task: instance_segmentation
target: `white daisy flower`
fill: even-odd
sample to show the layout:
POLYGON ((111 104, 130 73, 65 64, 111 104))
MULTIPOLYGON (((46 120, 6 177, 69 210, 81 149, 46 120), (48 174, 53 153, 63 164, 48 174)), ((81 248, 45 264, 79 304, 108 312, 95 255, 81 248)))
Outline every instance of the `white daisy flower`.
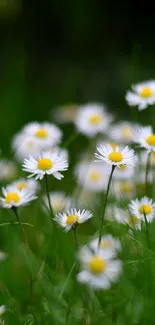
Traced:
POLYGON ((6 310, 6 306, 5 305, 1 305, 0 308, 0 317, 6 310))
POLYGON ((130 143, 132 141, 133 137, 133 133, 135 129, 136 126, 134 124, 127 122, 123 121, 125 122, 122 122, 112 125, 108 132, 111 139, 118 143, 124 143, 122 144, 130 143))
POLYGON ((134 174, 135 170, 134 166, 127 167, 126 165, 120 165, 118 169, 117 167, 115 170, 114 176, 113 174, 113 179, 118 180, 128 180, 132 178, 134 174))
POLYGON ((133 106, 138 106, 138 109, 141 110, 145 109, 149 105, 151 105, 155 103, 155 82, 153 79, 152 81, 148 81, 144 82, 134 85, 132 85, 132 91, 128 91, 126 95, 126 98, 128 105, 133 106))
MULTIPOLYGON (((141 219, 137 216, 128 212, 128 210, 116 207, 115 206, 112 212, 111 210, 111 221, 116 221, 118 223, 125 224, 129 226, 131 228, 137 229, 141 229, 141 219)), ((108 219, 109 221, 109 216, 108 219)))
POLYGON ((136 199, 131 201, 130 205, 129 203, 129 208, 131 212, 132 215, 134 215, 144 221, 144 215, 145 215, 148 222, 151 222, 155 217, 155 203, 153 203, 152 199, 146 198, 148 197, 144 197, 140 200, 136 199))
POLYGON ((134 137, 133 141, 136 143, 140 145, 140 147, 147 149, 150 153, 150 151, 155 151, 155 135, 151 126, 147 126, 145 127, 141 127, 137 129, 134 135, 134 137))
POLYGON ((112 259, 113 255, 113 252, 109 250, 99 249, 98 252, 93 252, 92 248, 86 247, 84 247, 80 250, 79 255, 79 259, 84 269, 77 276, 78 281, 82 283, 86 284, 94 289, 98 290, 103 289, 109 289, 111 285, 111 282, 116 282, 118 279, 122 270, 122 262, 118 260, 114 259, 112 259))
POLYGON ((62 137, 62 133, 58 127, 56 125, 46 122, 41 123, 37 122, 31 122, 23 128, 23 133, 27 134, 28 136, 32 136, 36 139, 39 144, 43 146, 43 150, 48 149, 53 146, 58 145, 56 144, 60 143, 62 137))
POLYGON ((50 175, 51 174, 60 181, 63 177, 63 176, 60 172, 60 171, 64 171, 68 169, 68 163, 67 161, 63 159, 62 155, 59 156, 58 152, 52 153, 49 151, 43 151, 40 155, 38 159, 34 159, 31 155, 29 159, 25 159, 23 165, 23 170, 32 174, 28 177, 32 177, 35 176, 35 179, 42 179, 46 175, 44 174, 50 175))
POLYGON ((14 162, 4 159, 1 159, 0 162, 0 181, 9 181, 16 177, 17 175, 17 169, 15 164, 14 163, 14 162))
MULTIPOLYGON (((61 212, 69 208, 71 203, 71 199, 70 198, 66 196, 64 192, 52 192, 48 195, 50 196, 50 200, 52 208, 55 213, 61 212)), ((47 209, 49 209, 49 205, 47 197, 48 196, 44 196, 43 200, 45 205, 47 209)))
MULTIPOLYGON (((21 190, 25 188, 29 191, 34 192, 36 192, 38 190, 39 186, 38 182, 36 180, 32 179, 28 179, 28 180, 23 178, 19 180, 12 183, 11 186, 13 186, 17 188, 19 190, 21 190)), ((9 188, 9 185, 8 186, 9 188)))
POLYGON ((2 206, 4 208, 10 208, 22 206, 26 205, 37 198, 34 194, 33 192, 29 191, 26 189, 25 188, 21 190, 18 189, 14 186, 9 186, 5 188, 2 188, 3 196, 5 197, 0 197, 0 206, 2 206))
POLYGON ((107 130, 112 119, 110 115, 106 112, 104 106, 101 104, 91 103, 86 105, 80 106, 77 115, 75 119, 75 124, 79 132, 89 137, 93 137, 97 134, 100 133, 104 133, 106 129, 107 130))
POLYGON ((38 155, 42 150, 42 148, 35 138, 36 137, 26 135, 22 132, 23 133, 19 133, 13 137, 12 146, 15 156, 16 159, 21 162, 22 161, 26 158, 27 158, 31 155, 33 155, 33 157, 37 157, 38 155))
POLYGON ((106 189, 108 177, 107 171, 107 167, 106 169, 105 166, 99 163, 94 163, 93 161, 87 162, 89 161, 82 161, 76 166, 75 170, 75 174, 80 185, 81 184, 84 188, 85 189, 89 191, 96 192, 104 191, 102 190, 106 189))
POLYGON ((65 228, 65 230, 66 232, 70 230, 72 228, 76 227, 77 225, 85 222, 93 216, 91 212, 87 210, 83 210, 71 209, 66 212, 67 213, 62 213, 56 214, 55 219, 54 219, 61 227, 65 228))
POLYGON ((95 157, 97 158, 96 162, 102 162, 104 161, 111 165, 120 167, 120 166, 124 165, 128 167, 130 166, 134 166, 136 164, 137 158, 133 149, 131 149, 127 146, 126 145, 124 149, 119 149, 119 147, 116 147, 116 149, 113 149, 112 146, 108 145, 106 146, 100 145, 102 146, 98 147, 97 148, 98 153, 95 153, 95 157))
MULTIPOLYGON (((115 256, 117 252, 121 251, 121 244, 119 240, 119 239, 114 238, 112 235, 109 234, 107 235, 102 236, 100 244, 100 249, 102 249, 109 252, 110 250, 110 252, 113 257, 115 256)), ((89 247, 95 252, 99 251, 98 250, 98 241, 99 243, 98 237, 96 237, 89 243, 89 247)))
POLYGON ((78 105, 73 103, 72 104, 64 105, 60 107, 56 107, 53 114, 53 110, 52 110, 51 115, 51 119, 52 121, 54 117, 54 119, 55 121, 60 124, 60 123, 62 124, 66 123, 70 123, 74 121, 78 110, 78 105))

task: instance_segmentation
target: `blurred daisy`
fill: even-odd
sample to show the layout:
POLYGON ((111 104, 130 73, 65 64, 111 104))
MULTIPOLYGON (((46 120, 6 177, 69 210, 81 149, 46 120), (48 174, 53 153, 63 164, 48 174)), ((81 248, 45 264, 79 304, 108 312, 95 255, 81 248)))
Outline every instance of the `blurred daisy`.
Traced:
POLYGON ((101 145, 102 146, 98 147, 97 148, 98 153, 95 153, 95 157, 98 159, 95 161, 99 162, 100 160, 100 162, 104 161, 111 165, 117 166, 119 167, 123 165, 128 166, 133 166, 136 164, 137 158, 133 149, 131 149, 127 146, 123 149, 122 150, 117 147, 114 149, 109 145, 105 146, 101 145))
POLYGON ((24 127, 23 132, 24 134, 29 136, 33 136, 40 145, 44 147, 41 148, 44 150, 47 148, 57 145, 59 143, 60 143, 62 137, 62 133, 59 128, 55 125, 50 123, 45 122, 41 123, 36 122, 32 122, 30 123, 24 127))
POLYGON ((75 119, 75 124, 79 132, 89 137, 93 137, 97 135, 96 134, 100 133, 104 133, 108 128, 111 121, 112 120, 110 115, 106 112, 103 105, 101 104, 92 103, 86 105, 80 106, 75 119))
POLYGON ((34 159, 31 155, 29 159, 25 159, 23 165, 23 170, 32 174, 28 177, 32 177, 35 176, 35 179, 43 179, 43 178, 46 174, 49 175, 51 174, 56 178, 60 180, 64 177, 63 176, 60 172, 60 171, 64 171, 68 169, 68 163, 67 161, 63 159, 62 155, 59 156, 58 152, 52 153, 49 151, 43 151, 40 155, 38 159, 34 159))
POLYGON ((137 143, 141 146, 140 147, 147 149, 149 151, 155 151, 155 135, 151 126, 147 126, 145 127, 141 127, 137 129, 134 135, 133 141, 136 143, 137 143))
POLYGON ((132 141, 133 137, 133 133, 135 129, 135 125, 131 123, 127 122, 119 122, 121 123, 114 124, 109 130, 109 135, 111 139, 112 139, 118 143, 124 143, 122 144, 130 143, 132 141))
POLYGON ((39 144, 36 140, 35 137, 26 135, 24 133, 20 133, 16 135, 15 135, 12 142, 12 146, 15 156, 16 159, 21 162, 22 161, 26 158, 27 158, 31 155, 33 155, 33 157, 37 157, 38 155, 42 150, 41 146, 39 144))
POLYGON ((133 177, 135 170, 134 166, 127 167, 126 165, 119 165, 119 168, 117 168, 116 167, 115 172, 113 176, 113 179, 118 180, 127 180, 133 177))
MULTIPOLYGON (((33 179, 21 179, 17 181, 12 183, 11 186, 13 186, 17 188, 18 190, 27 189, 28 191, 35 192, 38 190, 39 186, 38 182, 33 179)), ((8 186, 9 188, 9 185, 8 186)))
POLYGON ((70 123, 74 121, 75 119, 76 113, 77 115, 78 106, 79 105, 75 104, 71 103, 73 104, 64 105, 60 107, 56 107, 53 114, 53 110, 51 113, 51 118, 53 121, 53 117, 57 123, 70 123))
POLYGON ((124 180, 123 179, 121 180, 114 180, 113 185, 113 192, 115 193, 113 193, 116 197, 120 199, 121 198, 125 197, 130 198, 134 197, 135 193, 135 185, 132 181, 128 179, 124 180))
POLYGON ((16 177, 17 175, 17 169, 15 164, 14 163, 14 162, 4 159, 1 159, 0 162, 0 181, 9 181, 16 177))
POLYGON ((148 81, 144 82, 134 85, 132 85, 132 91, 128 91, 126 95, 126 98, 128 105, 133 106, 138 106, 138 109, 141 110, 145 109, 149 105, 151 105, 155 103, 155 82, 153 79, 152 81, 148 81))
POLYGON ((5 188, 2 188, 3 196, 4 197, 0 197, 0 206, 2 206, 4 208, 11 208, 16 207, 23 206, 29 203, 33 200, 37 198, 34 194, 34 193, 24 188, 25 189, 20 190, 13 186, 9 186, 5 188))
POLYGON ((94 251, 90 248, 88 247, 84 247, 80 250, 79 255, 79 259, 84 269, 77 276, 78 281, 82 283, 86 284, 94 289, 98 290, 103 289, 109 289, 111 285, 111 282, 116 282, 118 279, 122 270, 122 265, 121 261, 113 259, 112 260, 113 254, 114 253, 110 250, 99 249, 97 252, 92 252, 94 251))
POLYGON ((115 207, 112 213, 112 221, 116 221, 118 223, 125 224, 129 226, 131 228, 137 229, 141 229, 141 219, 137 216, 133 214, 130 214, 128 210, 116 207, 115 207))
POLYGON ((146 217, 148 222, 150 222, 154 219, 155 215, 155 203, 153 203, 152 199, 146 198, 148 197, 144 197, 140 200, 136 199, 131 201, 130 205, 129 203, 129 208, 131 212, 131 214, 139 218, 144 221, 144 214, 146 217))
POLYGON ((2 251, 0 251, 0 261, 4 261, 7 257, 8 255, 2 251))
MULTIPOLYGON (((140 155, 139 162, 141 166, 146 167, 146 165, 148 157, 148 152, 146 150, 142 150, 140 153, 140 155)), ((154 167, 155 165, 155 151, 151 151, 150 158, 150 166, 154 167)))
POLYGON ((75 174, 79 183, 86 189, 90 191, 97 192, 103 191, 106 187, 107 186, 108 174, 107 174, 105 166, 99 163, 95 163, 92 161, 88 162, 86 161, 82 161, 76 166, 75 170, 75 174))
POLYGON ((0 308, 0 317, 6 310, 6 306, 5 305, 1 305, 0 308))
MULTIPOLYGON (((117 254, 116 253, 120 251, 121 249, 121 245, 120 241, 112 236, 112 235, 109 234, 107 235, 102 236, 100 244, 100 249, 102 249, 106 251, 106 252, 110 252, 113 257, 117 254)), ((89 245, 91 249, 95 252, 99 251, 98 250, 98 241, 99 243, 98 237, 91 241, 89 245)))
MULTIPOLYGON (((48 195, 50 195, 50 200, 52 208, 55 213, 62 212, 64 210, 68 209, 70 206, 71 200, 70 198, 66 196, 64 192, 52 192, 48 195)), ((49 205, 48 200, 46 195, 43 199, 45 205, 47 209, 49 209, 49 205)))
POLYGON ((56 214, 55 219, 55 220, 61 227, 65 228, 65 230, 66 232, 73 228, 77 227, 77 225, 85 222, 93 216, 91 212, 87 210, 83 210, 71 209, 66 212, 67 213, 62 213, 56 214))

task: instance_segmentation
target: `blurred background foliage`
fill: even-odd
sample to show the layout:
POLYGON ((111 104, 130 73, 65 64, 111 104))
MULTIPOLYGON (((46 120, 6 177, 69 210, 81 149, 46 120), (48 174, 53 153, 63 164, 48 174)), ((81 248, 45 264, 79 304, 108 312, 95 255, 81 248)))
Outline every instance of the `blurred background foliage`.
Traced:
MULTIPOLYGON (((20 0, 0 0, 0 108, 1 112, 0 125, 0 133, 1 147, 4 154, 8 154, 12 136, 23 124, 33 120, 47 120, 51 109, 71 102, 84 103, 88 101, 101 101, 120 118, 137 119, 136 109, 127 107, 124 98, 125 92, 132 82, 154 78, 154 61, 155 47, 153 43, 154 35, 154 22, 153 11, 141 2, 121 1, 113 2, 109 1, 81 0, 40 1, 20 0)), ((144 111, 141 115, 144 120, 147 113, 144 111)))

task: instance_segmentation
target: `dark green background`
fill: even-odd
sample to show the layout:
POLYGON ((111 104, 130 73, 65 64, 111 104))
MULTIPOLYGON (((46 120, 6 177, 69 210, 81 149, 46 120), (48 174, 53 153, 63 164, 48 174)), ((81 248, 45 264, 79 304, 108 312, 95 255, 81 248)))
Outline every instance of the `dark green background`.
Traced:
MULTIPOLYGON (((0 146, 4 154, 8 153, 12 136, 23 124, 33 120, 48 120, 49 112, 53 107, 71 102, 84 103, 88 101, 100 101, 105 103, 109 109, 114 111, 117 117, 136 120, 137 116, 136 110, 128 107, 125 102, 124 97, 126 91, 132 82, 154 78, 154 56, 155 52, 154 37, 154 20, 152 6, 145 6, 141 2, 121 1, 114 2, 110 1, 81 0, 49 1, 51 0, 41 1, 1 0, 0 5, 0 126, 0 146)), ((144 111, 141 116, 144 121, 149 112, 144 111)))

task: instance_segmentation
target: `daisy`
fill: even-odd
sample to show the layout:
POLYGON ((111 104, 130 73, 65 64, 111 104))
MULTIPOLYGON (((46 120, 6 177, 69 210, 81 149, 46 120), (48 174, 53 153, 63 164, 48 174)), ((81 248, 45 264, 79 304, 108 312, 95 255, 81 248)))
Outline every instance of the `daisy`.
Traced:
MULTIPOLYGON (((146 150, 142 150, 140 153, 140 157, 139 161, 142 166, 145 167, 146 167, 146 165, 148 157, 148 152, 146 150)), ((155 151, 151 151, 150 156, 150 166, 154 167, 155 165, 155 151)))
POLYGON ((29 191, 26 189, 25 188, 21 190, 18 189, 14 186, 9 186, 5 188, 2 188, 3 196, 4 197, 0 197, 0 205, 4 208, 11 208, 16 207, 23 206, 36 199, 37 198, 34 194, 33 192, 29 191))
POLYGON ((129 209, 130 209, 132 215, 134 215, 144 221, 144 216, 146 216, 147 221, 150 222, 155 218, 155 203, 153 203, 152 199, 146 198, 148 197, 144 197, 140 200, 136 199, 131 201, 129 205, 129 209))
POLYGON ((64 171, 68 169, 68 162, 64 159, 63 159, 62 155, 59 156, 58 152, 54 152, 52 153, 49 151, 43 151, 40 155, 38 159, 34 159, 31 155, 29 159, 25 159, 23 165, 23 170, 32 174, 28 177, 32 177, 35 176, 35 179, 43 179, 43 178, 46 174, 48 175, 52 174, 53 176, 59 180, 60 180, 64 177, 63 176, 60 172, 60 171, 64 171))
POLYGON ((138 106, 138 109, 141 110, 145 109, 149 105, 151 105, 155 103, 155 82, 153 79, 152 81, 148 81, 144 82, 134 85, 132 85, 132 91, 128 91, 126 95, 126 98, 128 105, 133 106, 138 106))
POLYGON ((1 305, 0 308, 0 317, 6 310, 6 306, 5 305, 1 305))
POLYGON ((67 213, 62 213, 56 214, 55 219, 55 220, 61 227, 65 228, 65 230, 66 232, 73 228, 77 227, 77 225, 85 222, 93 216, 91 212, 87 210, 83 210, 71 209, 66 212, 67 213))
POLYGON ((105 190, 107 185, 108 175, 105 166, 99 163, 94 163, 93 161, 87 162, 89 161, 82 161, 76 166, 75 170, 75 174, 77 178, 79 184, 81 184, 86 190, 94 192, 99 192, 105 190))
POLYGON ((79 255, 79 259, 84 269, 77 275, 77 278, 79 282, 86 284, 92 288, 97 290, 104 289, 109 289, 111 285, 111 282, 116 282, 118 279, 122 270, 122 265, 121 261, 112 258, 113 256, 113 252, 109 250, 99 249, 100 250, 94 252, 91 248, 87 247, 84 247, 80 250, 79 255))
POLYGON ((136 164, 137 158, 133 149, 131 149, 127 146, 123 149, 122 150, 117 147, 114 149, 109 145, 105 146, 101 145, 102 146, 98 147, 97 148, 98 153, 95 153, 95 157, 98 159, 95 161, 99 162, 100 160, 100 162, 104 161, 111 165, 120 167, 120 166, 124 165, 128 167, 129 166, 133 166, 136 164))
POLYGON ((108 132, 111 139, 112 139, 118 143, 129 143, 131 142, 133 137, 133 133, 135 129, 135 125, 131 124, 133 123, 125 122, 122 122, 115 124, 110 128, 108 132))
POLYGON ((43 149, 41 146, 33 136, 29 136, 25 134, 23 132, 21 133, 17 133, 19 134, 15 135, 12 141, 12 146, 15 156, 16 159, 21 162, 22 161, 26 158, 27 158, 31 155, 33 155, 33 157, 37 157, 38 155, 43 149))
MULTIPOLYGON (((112 212, 111 213, 111 217, 112 215, 111 221, 116 221, 118 223, 125 224, 129 226, 131 228, 137 229, 141 229, 141 219, 137 216, 128 212, 128 210, 116 207, 115 206, 112 212)), ((109 216, 108 219, 109 221, 109 216)))
MULTIPOLYGON (((64 192, 53 192, 49 193, 51 205, 53 209, 53 210, 55 213, 62 212, 64 210, 69 208, 71 201, 71 199, 70 198, 66 196, 64 192)), ((47 209, 49 209, 49 205, 48 200, 46 195, 43 199, 45 205, 47 209)))
POLYGON ((120 180, 115 180, 113 183, 113 187, 114 195, 119 198, 119 199, 124 197, 133 198, 135 194, 135 184, 130 180, 132 179, 123 180, 124 179, 120 180))
POLYGON ((80 106, 75 119, 75 124, 79 132, 91 138, 92 137, 96 136, 96 134, 100 133, 104 133, 108 128, 111 121, 112 120, 110 115, 106 112, 104 106, 101 104, 91 103, 86 105, 80 106))
MULTIPOLYGON (((109 234, 107 235, 102 236, 100 244, 100 249, 102 249, 109 252, 110 251, 113 257, 114 256, 115 256, 117 252, 119 252, 121 249, 121 245, 120 241, 112 236, 112 235, 109 234)), ((94 238, 90 243, 89 245, 91 249, 95 252, 99 251, 98 250, 98 238, 94 238)))
POLYGON ((29 179, 27 180, 23 178, 19 180, 12 183, 11 186, 13 186, 17 188, 19 190, 21 190, 25 188, 29 191, 34 192, 36 192, 37 191, 39 186, 38 182, 33 179, 29 179))
POLYGON ((17 176, 17 169, 15 164, 14 163, 14 162, 4 159, 1 159, 0 162, 0 181, 9 181, 17 176))
POLYGON ((30 123, 24 127, 23 132, 26 135, 34 137, 39 144, 43 146, 43 150, 44 150, 47 148, 48 150, 51 145, 51 147, 56 145, 59 143, 60 143, 62 137, 62 133, 58 127, 56 125, 46 122, 41 123, 37 122, 32 122, 30 123))
POLYGON ((147 149, 149 152, 154 151, 155 151, 155 135, 151 126, 147 126, 145 127, 141 127, 137 129, 134 135, 134 137, 133 141, 138 144, 140 145, 140 147, 147 149))

